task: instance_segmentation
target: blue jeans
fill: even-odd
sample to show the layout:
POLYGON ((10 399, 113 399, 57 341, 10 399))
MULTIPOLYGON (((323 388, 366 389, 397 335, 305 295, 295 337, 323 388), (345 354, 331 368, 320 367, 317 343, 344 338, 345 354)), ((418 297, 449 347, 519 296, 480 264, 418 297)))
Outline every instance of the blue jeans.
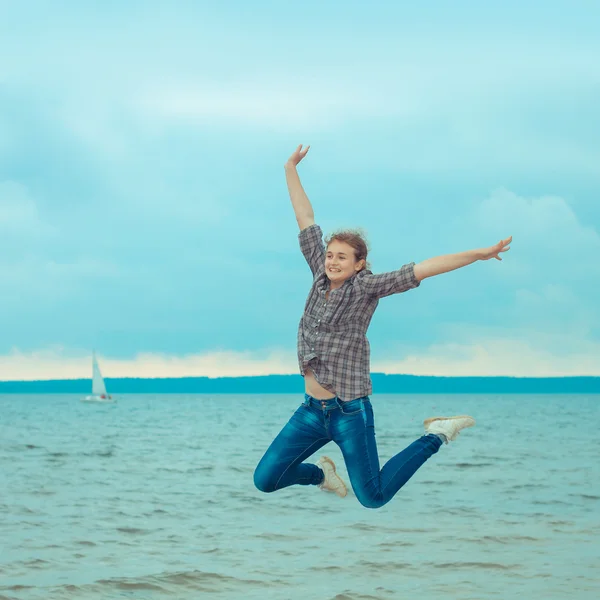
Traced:
POLYGON ((317 485, 323 482, 323 472, 316 465, 302 462, 332 440, 340 447, 355 495, 363 506, 370 508, 378 508, 386 504, 410 478, 428 458, 438 451, 443 442, 435 435, 424 435, 392 458, 380 469, 375 434, 373 410, 369 397, 364 397, 345 402, 336 398, 322 401, 305 394, 305 401, 297 410, 272 443, 259 463, 254 474, 254 483, 260 491, 271 492, 293 485, 317 485))

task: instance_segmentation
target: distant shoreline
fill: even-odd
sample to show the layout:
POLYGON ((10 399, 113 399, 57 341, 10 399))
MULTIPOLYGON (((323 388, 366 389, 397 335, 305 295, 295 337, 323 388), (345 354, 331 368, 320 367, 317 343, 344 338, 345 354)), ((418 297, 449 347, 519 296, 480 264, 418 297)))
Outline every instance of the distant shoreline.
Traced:
MULTIPOLYGON (((537 394, 570 393, 600 394, 600 377, 587 376, 563 377, 451 377, 400 375, 387 375, 380 373, 372 373, 373 394, 400 393, 500 393, 537 394)), ((300 375, 272 375, 262 376, 209 378, 205 377, 168 378, 106 378, 105 383, 110 394, 144 393, 165 394, 187 393, 236 394, 303 393, 303 381, 300 375)), ((0 381, 0 394, 90 393, 91 379, 73 379, 69 380, 0 381)))

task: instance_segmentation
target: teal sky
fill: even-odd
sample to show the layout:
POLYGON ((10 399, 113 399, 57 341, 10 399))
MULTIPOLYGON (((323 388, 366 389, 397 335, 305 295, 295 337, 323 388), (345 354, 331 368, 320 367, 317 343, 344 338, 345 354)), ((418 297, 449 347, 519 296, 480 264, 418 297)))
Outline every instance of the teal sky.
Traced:
POLYGON ((297 228, 285 186, 283 163, 298 143, 312 144, 300 173, 323 230, 359 225, 368 232, 374 272, 396 269, 404 263, 492 244, 511 234, 515 242, 503 262, 488 261, 422 282, 420 289, 382 300, 370 330, 373 371, 443 375, 600 375, 600 111, 600 5, 595 2, 428 2, 308 2, 283 5, 279 2, 104 2, 0 2, 0 380, 89 376, 90 350, 97 349, 106 376, 237 375, 296 372, 295 331, 312 278, 298 249, 297 228))

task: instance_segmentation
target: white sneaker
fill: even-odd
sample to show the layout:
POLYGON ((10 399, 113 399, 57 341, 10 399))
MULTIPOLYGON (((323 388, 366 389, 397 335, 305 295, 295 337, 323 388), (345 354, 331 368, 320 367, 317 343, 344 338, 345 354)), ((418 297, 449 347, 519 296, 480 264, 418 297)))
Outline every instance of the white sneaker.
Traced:
POLYGON ((475 421, 471 416, 463 415, 458 416, 446 417, 434 417, 426 419, 424 422, 425 429, 428 434, 442 434, 446 439, 446 443, 453 440, 458 436, 460 431, 465 428, 471 427, 475 425, 475 421))
POLYGON ((336 468, 334 463, 328 456, 322 456, 317 463, 324 473, 324 480, 319 486, 320 489, 324 491, 336 493, 340 497, 345 497, 347 494, 347 488, 341 477, 336 472, 336 468))

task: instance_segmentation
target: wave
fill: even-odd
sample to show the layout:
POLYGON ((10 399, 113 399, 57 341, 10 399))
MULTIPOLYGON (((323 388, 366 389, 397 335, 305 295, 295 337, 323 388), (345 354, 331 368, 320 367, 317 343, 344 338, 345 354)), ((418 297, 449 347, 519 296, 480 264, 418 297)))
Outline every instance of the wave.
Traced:
POLYGON ((343 593, 339 594, 330 599, 332 600, 381 600, 381 596, 375 596, 367 594, 360 594, 348 592, 343 593))
POLYGON ((520 535, 514 535, 512 536, 484 536, 479 540, 471 540, 476 542, 483 541, 489 541, 498 543, 503 544, 509 544, 515 542, 527 541, 536 542, 541 541, 541 539, 530 536, 520 535))
POLYGON ((506 564, 487 562, 451 562, 447 563, 428 563, 431 567, 439 569, 473 569, 496 570, 511 570, 520 568, 520 565, 514 564, 506 564))
POLYGON ((600 500, 600 496, 588 494, 569 494, 570 497, 580 498, 586 500, 596 501, 600 500))
POLYGON ((141 535, 145 535, 151 533, 149 530, 131 527, 116 527, 117 531, 128 534, 141 535))
MULTIPOLYGON (((222 574, 195 570, 191 571, 164 573, 132 578, 126 578, 122 577, 98 580, 93 583, 76 585, 72 584, 66 584, 43 589, 45 598, 103 598, 114 597, 114 594, 137 597, 153 597, 153 593, 170 595, 176 597, 181 597, 182 592, 186 598, 189 592, 200 592, 216 594, 222 592, 235 592, 242 598, 249 588, 258 589, 263 589, 276 586, 280 588, 289 586, 286 582, 281 580, 271 582, 262 580, 248 579, 222 574), (146 592, 148 596, 135 593, 146 592)), ((40 588, 16 584, 16 585, 0 587, 0 591, 12 592, 27 591, 33 595, 34 591, 42 592, 40 588)), ((0 595, 0 600, 6 597, 0 595)))
POLYGON ((269 587, 269 582, 250 579, 244 579, 229 575, 195 570, 169 573, 164 573, 138 578, 117 578, 98 580, 94 585, 121 590, 157 590, 167 591, 171 588, 175 587, 179 588, 183 587, 191 590, 217 592, 227 588, 244 586, 269 587))

